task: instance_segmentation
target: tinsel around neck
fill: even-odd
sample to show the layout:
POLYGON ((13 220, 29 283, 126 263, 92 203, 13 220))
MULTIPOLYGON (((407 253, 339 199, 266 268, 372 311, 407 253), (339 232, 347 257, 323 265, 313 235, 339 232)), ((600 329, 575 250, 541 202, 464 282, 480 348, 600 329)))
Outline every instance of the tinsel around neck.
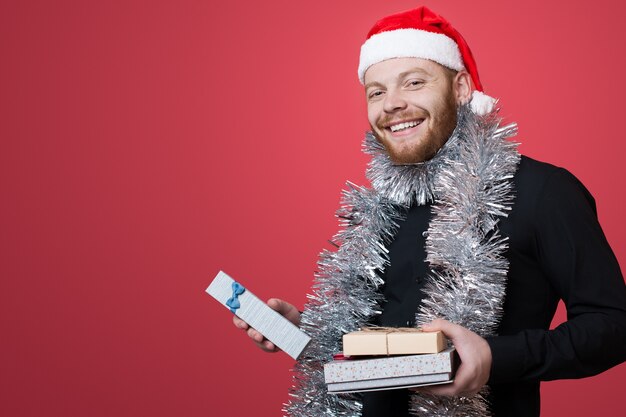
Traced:
MULTIPOLYGON (((505 239, 500 237, 496 227, 499 216, 506 216, 513 202, 512 179, 519 161, 516 144, 505 140, 516 133, 515 124, 500 128, 499 120, 492 115, 476 116, 465 105, 459 109, 458 125, 452 136, 433 159, 422 164, 399 166, 392 163, 382 145, 370 133, 364 139, 364 152, 373 155, 367 173, 373 189, 352 186, 344 192, 338 216, 343 227, 333 240, 338 250, 322 252, 311 294, 301 318, 301 327, 313 337, 311 342, 296 364, 290 402, 283 409, 291 416, 360 416, 362 405, 356 396, 328 395, 323 377, 323 364, 331 359, 333 354, 341 350, 341 336, 366 324, 380 313, 382 276, 389 261, 387 247, 397 231, 398 223, 410 205, 432 202, 433 215, 427 232, 426 251, 432 274, 424 291, 426 296, 417 317, 418 324, 438 317, 445 318, 486 336, 494 332, 500 317, 508 264, 503 254, 507 247, 505 239)), ((454 399, 413 395, 411 409, 415 415, 450 416, 486 416, 489 412, 481 395, 454 399)))
POLYGON ((393 163, 386 149, 376 138, 372 132, 367 132, 363 144, 363 152, 372 156, 366 172, 367 177, 376 191, 395 203, 407 206, 414 204, 421 205, 433 202, 436 196, 436 177, 443 168, 459 161, 463 163, 463 158, 471 148, 480 144, 485 144, 483 138, 491 137, 494 141, 516 134, 516 125, 512 124, 503 128, 499 128, 499 120, 492 114, 485 116, 478 116, 472 112, 468 105, 459 106, 457 114, 457 125, 451 136, 434 157, 421 163, 398 165, 393 163))

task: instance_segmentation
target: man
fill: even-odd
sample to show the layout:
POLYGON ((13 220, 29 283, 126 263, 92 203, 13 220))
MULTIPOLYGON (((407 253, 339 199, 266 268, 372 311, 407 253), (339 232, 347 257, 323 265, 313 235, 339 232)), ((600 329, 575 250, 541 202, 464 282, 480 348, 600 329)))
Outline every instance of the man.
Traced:
MULTIPOLYGON (((597 221, 594 202, 587 190, 568 171, 518 155, 515 144, 505 139, 516 132, 513 126, 500 127, 492 109, 495 101, 483 93, 474 59, 464 39, 448 22, 424 7, 382 18, 371 30, 361 50, 359 76, 365 88, 371 134, 365 140, 366 151, 373 156, 368 172, 372 190, 355 187, 347 192, 340 213, 345 229, 336 236, 337 252, 323 252, 312 295, 302 314, 286 301, 271 299, 268 304, 310 334, 314 338, 296 366, 295 385, 286 411, 292 416, 350 415, 377 416, 454 415, 539 416, 539 381, 595 375, 626 360, 626 290, 620 269, 597 221), (458 350, 461 361, 454 383, 434 387, 364 393, 359 399, 325 394, 320 366, 340 349, 340 335, 366 324, 400 327, 420 325, 427 331, 442 330, 458 350), (553 330, 548 330, 559 299, 565 300, 569 320, 553 330)), ((277 350, 263 336, 235 317, 234 321, 265 351, 277 350)))

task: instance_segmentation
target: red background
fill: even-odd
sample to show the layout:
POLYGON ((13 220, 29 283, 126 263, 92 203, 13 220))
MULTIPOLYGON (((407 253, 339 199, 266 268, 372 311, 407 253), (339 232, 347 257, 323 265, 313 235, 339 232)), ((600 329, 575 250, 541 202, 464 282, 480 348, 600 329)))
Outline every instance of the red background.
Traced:
MULTIPOLYGON (((1 185, 0 414, 4 416, 192 416, 233 415, 277 416, 287 396, 292 360, 283 354, 269 355, 260 352, 231 325, 230 313, 203 292, 219 268, 227 271, 264 299, 274 295, 303 306, 318 253, 338 228, 333 216, 345 179, 362 184, 366 159, 359 150, 366 124, 364 97, 356 76, 359 46, 372 23, 383 15, 417 6, 413 1, 322 0, 306 2, 272 0, 239 2, 175 1, 3 1, 0 5, 0 181, 1 185)), ((622 265, 626 260, 626 227, 621 217, 624 210, 623 119, 626 109, 624 5, 613 0, 548 2, 535 0, 516 2, 436 0, 430 6, 452 21, 471 44, 487 94, 501 98, 503 116, 520 124, 521 150, 530 156, 569 168, 597 198, 601 223, 622 265)), ((626 364, 586 380, 544 383, 543 416, 625 415, 622 406, 626 364)))

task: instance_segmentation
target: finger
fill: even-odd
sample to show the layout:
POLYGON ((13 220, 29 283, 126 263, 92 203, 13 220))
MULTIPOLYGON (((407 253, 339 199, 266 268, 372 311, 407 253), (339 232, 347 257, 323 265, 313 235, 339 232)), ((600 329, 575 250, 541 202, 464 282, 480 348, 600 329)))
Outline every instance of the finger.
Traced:
POLYGON ((468 397, 476 394, 481 391, 478 389, 470 389, 462 390, 461 388, 453 387, 448 387, 444 385, 439 386, 434 386, 430 388, 429 393, 433 395, 440 396, 468 397))
POLYGON ((252 328, 249 328, 247 331, 248 336, 254 340, 255 342, 260 343, 263 341, 264 337, 261 333, 252 328))
POLYGON ((262 343, 264 348, 268 351, 273 352, 278 350, 276 346, 270 341, 268 340, 266 340, 262 343))
POLYGON ((457 385, 453 382, 445 384, 437 385, 432 385, 410 388, 410 390, 421 393, 435 395, 443 395, 448 396, 457 395, 458 389, 457 385))
POLYGON ((422 330, 427 332, 436 331, 442 331, 447 337, 453 341, 456 338, 460 337, 463 333, 464 328, 456 324, 448 322, 447 320, 440 319, 436 319, 430 323, 421 326, 422 330))
POLYGON ((474 378, 472 376, 467 365, 461 363, 456 373, 454 381, 450 384, 435 385, 426 387, 427 391, 435 395, 456 396, 465 395, 474 392, 473 384, 472 383, 474 378))
POLYGON ((233 322, 236 327, 241 329, 246 330, 249 328, 249 325, 244 321, 235 315, 233 315, 233 322))
POLYGON ((279 350, 273 343, 268 341, 269 340, 264 340, 264 341, 260 343, 255 341, 255 344, 262 350, 266 352, 275 353, 273 352, 278 352, 279 350))
POLYGON ((458 388, 453 384, 449 384, 445 385, 436 385, 432 386, 422 387, 421 391, 426 392, 433 395, 442 396, 454 396, 458 395, 458 388))
POLYGON ((291 304, 287 302, 276 298, 272 298, 267 301, 267 303, 270 307, 285 317, 293 323, 299 326, 300 320, 300 314, 296 308, 291 304))
POLYGON ((280 313, 283 315, 287 314, 291 309, 292 306, 288 303, 282 300, 275 298, 270 298, 267 303, 271 308, 280 313))
POLYGON ((448 320, 442 319, 439 318, 434 320, 429 323, 424 324, 420 327, 425 331, 433 331, 442 330, 445 328, 449 328, 449 325, 453 325, 448 320))

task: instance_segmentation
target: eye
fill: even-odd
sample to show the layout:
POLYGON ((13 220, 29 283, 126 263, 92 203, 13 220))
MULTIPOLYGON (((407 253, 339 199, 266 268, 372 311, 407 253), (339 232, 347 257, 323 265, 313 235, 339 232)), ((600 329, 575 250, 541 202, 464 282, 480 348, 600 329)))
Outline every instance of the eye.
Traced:
POLYGON ((368 98, 370 99, 374 99, 379 97, 383 95, 383 90, 373 90, 368 94, 368 98))
POLYGON ((424 81, 417 79, 411 79, 406 82, 406 86, 409 87, 414 87, 412 88, 421 87, 424 83, 424 81))

